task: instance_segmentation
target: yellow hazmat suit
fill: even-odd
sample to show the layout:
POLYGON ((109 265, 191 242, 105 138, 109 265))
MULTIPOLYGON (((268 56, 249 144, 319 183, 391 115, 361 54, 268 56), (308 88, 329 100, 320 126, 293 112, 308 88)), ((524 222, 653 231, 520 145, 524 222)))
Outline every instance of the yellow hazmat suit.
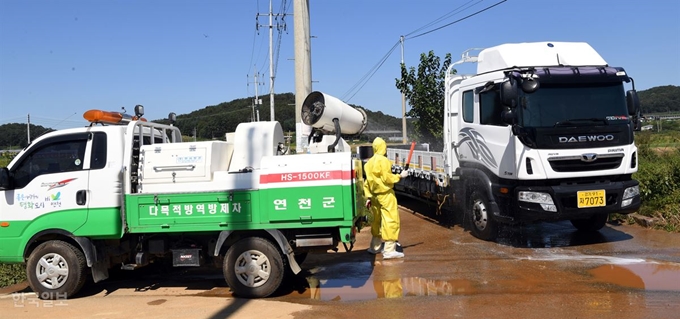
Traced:
POLYGON ((386 144, 384 140, 378 137, 373 142, 373 150, 374 154, 367 162, 364 167, 366 178, 364 185, 364 195, 370 200, 373 219, 371 230, 373 237, 371 244, 371 248, 375 251, 379 250, 381 236, 385 243, 383 254, 383 258, 400 258, 404 255, 396 252, 396 241, 398 240, 400 229, 400 222, 396 197, 393 188, 394 184, 398 182, 402 176, 406 176, 405 171, 401 174, 393 174, 391 171, 392 164, 386 156, 386 144))

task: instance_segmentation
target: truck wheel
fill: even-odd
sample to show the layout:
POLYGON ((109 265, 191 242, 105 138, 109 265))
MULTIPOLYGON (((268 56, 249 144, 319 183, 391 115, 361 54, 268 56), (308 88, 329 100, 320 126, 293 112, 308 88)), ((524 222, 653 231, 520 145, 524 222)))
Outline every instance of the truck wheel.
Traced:
POLYGON ((491 215, 491 209, 488 198, 483 192, 473 191, 468 200, 469 219, 472 235, 483 240, 492 241, 496 239, 498 232, 498 225, 491 215))
POLYGON ((264 238, 256 237, 249 237, 240 240, 230 247, 225 257, 225 261, 223 265, 223 271, 226 282, 235 294, 243 297, 258 298, 267 297, 276 291, 282 283, 284 271, 282 257, 281 253, 274 244, 264 238))
POLYGON ((50 300, 70 298, 78 292, 82 287, 85 281, 86 263, 84 255, 78 248, 66 242, 58 240, 53 240, 42 243, 31 252, 27 262, 27 276, 30 287, 37 295, 41 299, 46 299, 50 300))
POLYGON ((609 214, 597 214, 590 217, 591 218, 583 219, 575 219, 571 220, 572 225, 579 231, 588 232, 592 232, 597 231, 604 227, 608 220, 609 214))

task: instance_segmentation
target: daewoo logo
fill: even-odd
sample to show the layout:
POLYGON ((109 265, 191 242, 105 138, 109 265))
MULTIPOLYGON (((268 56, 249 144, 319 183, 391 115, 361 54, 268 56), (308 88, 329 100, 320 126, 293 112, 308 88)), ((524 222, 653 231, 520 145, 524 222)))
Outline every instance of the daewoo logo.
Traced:
POLYGON ((597 142, 612 141, 614 140, 614 136, 610 134, 606 135, 593 135, 579 136, 563 137, 565 136, 558 137, 559 143, 568 143, 591 142, 597 142))

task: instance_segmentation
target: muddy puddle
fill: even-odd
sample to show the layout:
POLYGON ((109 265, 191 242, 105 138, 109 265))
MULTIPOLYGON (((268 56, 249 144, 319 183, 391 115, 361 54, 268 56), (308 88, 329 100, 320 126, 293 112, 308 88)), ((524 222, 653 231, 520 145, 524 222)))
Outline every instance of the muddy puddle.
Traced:
POLYGON ((433 280, 415 277, 390 280, 364 280, 360 282, 353 283, 350 281, 336 279, 332 280, 317 280, 314 278, 308 278, 309 288, 301 295, 306 298, 324 301, 349 301, 370 300, 384 298, 397 298, 413 296, 436 296, 460 294, 470 294, 474 289, 472 282, 465 280, 433 280))
POLYGON ((622 287, 640 289, 650 291, 680 291, 680 264, 674 263, 634 263, 632 264, 608 264, 600 266, 589 271, 590 274, 598 281, 617 285, 622 287))
MULTIPOLYGON (((371 300, 383 298, 397 298, 419 296, 436 296, 474 293, 475 288, 471 281, 461 279, 447 280, 434 280, 416 277, 404 278, 391 280, 355 279, 340 279, 320 280, 315 277, 307 277, 305 287, 289 293, 273 297, 288 301, 310 299, 324 301, 356 301, 371 300)), ((196 294, 196 296, 213 297, 234 297, 228 287, 220 287, 196 294)))

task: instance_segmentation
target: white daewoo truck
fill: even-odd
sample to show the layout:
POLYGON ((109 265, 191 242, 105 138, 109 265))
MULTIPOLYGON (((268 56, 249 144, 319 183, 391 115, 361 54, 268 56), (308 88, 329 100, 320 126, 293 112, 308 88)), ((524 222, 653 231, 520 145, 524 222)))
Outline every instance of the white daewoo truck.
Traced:
MULTIPOLYGON (((638 182, 631 177, 638 169, 634 132, 639 119, 639 104, 635 88, 624 93, 624 83, 633 81, 622 68, 611 66, 587 43, 541 42, 531 43, 505 44, 482 50, 474 57, 466 50, 461 60, 451 65, 467 62, 477 62, 477 75, 456 75, 447 70, 445 82, 444 148, 442 152, 415 151, 409 167, 410 176, 394 187, 401 194, 410 195, 436 202, 438 207, 445 208, 468 225, 473 235, 483 240, 495 240, 499 223, 569 220, 578 230, 595 231, 604 227, 610 213, 626 214, 636 211, 640 205, 638 182)), ((399 170, 407 156, 408 149, 388 148, 388 156, 399 170)))
POLYGON ((364 210, 355 203, 362 202, 361 169, 339 134, 358 134, 366 127, 364 114, 320 92, 314 92, 306 99, 303 109, 318 138, 333 132, 337 138, 315 139, 311 154, 286 155, 283 132, 279 122, 240 123, 234 133, 227 133, 227 141, 181 142, 180 130, 176 126, 146 122, 142 117, 144 108, 136 107, 135 116, 97 110, 86 111, 83 116, 92 124, 86 127, 51 132, 35 140, 17 155, 7 168, 0 168, 0 263, 25 263, 30 287, 43 299, 69 298, 77 293, 90 273, 95 282, 108 278, 108 269, 115 267, 131 270, 165 259, 180 267, 222 264, 225 280, 236 295, 247 297, 263 297, 271 294, 280 286, 286 274, 300 272, 299 264, 309 251, 336 249, 339 243, 352 245, 364 210))

